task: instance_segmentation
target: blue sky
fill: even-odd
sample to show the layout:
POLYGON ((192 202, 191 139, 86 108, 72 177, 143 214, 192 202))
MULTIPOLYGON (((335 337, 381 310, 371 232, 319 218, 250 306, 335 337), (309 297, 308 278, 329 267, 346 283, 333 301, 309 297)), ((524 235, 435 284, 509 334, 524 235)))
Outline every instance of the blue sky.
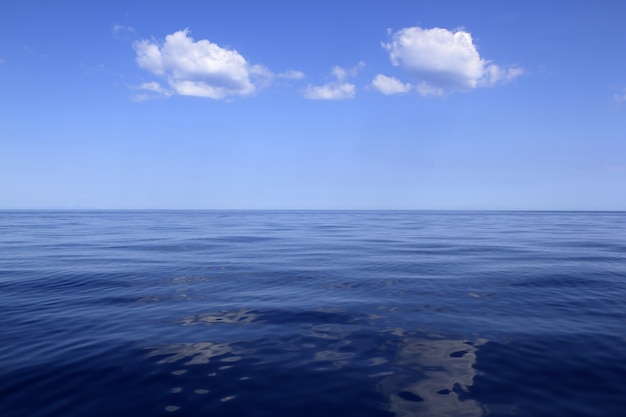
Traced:
POLYGON ((623 29, 625 1, 434 1, 220 1, 24 1, 4 2, 0 8, 0 208, 363 209, 506 209, 537 210, 626 210, 626 33, 623 29))

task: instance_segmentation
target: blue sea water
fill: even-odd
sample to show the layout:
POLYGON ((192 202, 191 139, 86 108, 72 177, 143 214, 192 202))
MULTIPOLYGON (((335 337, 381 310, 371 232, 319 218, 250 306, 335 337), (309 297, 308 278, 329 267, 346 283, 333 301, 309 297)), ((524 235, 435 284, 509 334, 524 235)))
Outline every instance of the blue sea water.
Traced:
POLYGON ((625 416, 626 408, 626 212, 247 211, 1 211, 0 216, 0 416, 273 416, 625 416))

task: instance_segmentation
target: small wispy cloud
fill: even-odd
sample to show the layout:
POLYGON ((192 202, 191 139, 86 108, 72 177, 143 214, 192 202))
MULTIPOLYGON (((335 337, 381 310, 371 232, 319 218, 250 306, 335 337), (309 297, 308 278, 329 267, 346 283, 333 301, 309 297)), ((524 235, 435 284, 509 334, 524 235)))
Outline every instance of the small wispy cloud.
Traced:
POLYGON ((378 74, 374 79, 371 84, 373 88, 386 95, 391 95, 405 93, 411 90, 412 86, 410 83, 404 83, 394 77, 386 76, 382 74, 378 74))
POLYGON ((348 78, 356 76, 366 65, 364 61, 360 61, 357 65, 349 68, 345 68, 337 66, 333 67, 332 73, 336 78, 339 82, 342 82, 348 78))
POLYGON ((303 72, 295 70, 290 70, 277 74, 278 79, 279 78, 291 80, 298 80, 302 79, 306 76, 303 72))
POLYGON ((337 66, 333 67, 331 72, 336 80, 322 85, 308 85, 304 91, 304 97, 308 99, 327 100, 338 100, 355 98, 356 92, 356 87, 354 84, 347 82, 348 78, 356 76, 361 69, 365 67, 365 63, 361 60, 356 66, 349 68, 345 68, 337 66))
POLYGON ((132 26, 118 24, 114 24, 111 30, 111 32, 114 38, 120 40, 128 40, 133 39, 136 35, 136 31, 132 26))
POLYGON ((617 92, 619 93, 614 94, 614 99, 618 104, 624 102, 626 102, 626 88, 625 88, 621 90, 623 91, 617 92))
POLYGON ((423 96, 443 96, 446 92, 443 87, 438 87, 432 84, 423 81, 416 86, 416 89, 419 94, 423 96))
POLYGON ((142 68, 157 76, 164 78, 173 94, 189 96, 204 97, 219 100, 237 96, 246 96, 254 93, 257 89, 270 83, 273 75, 268 69, 260 65, 251 65, 237 50, 224 48, 206 39, 196 41, 189 36, 189 30, 185 29, 166 36, 164 42, 160 43, 155 41, 141 40, 134 43, 137 64, 142 68))
POLYGON ((0 65, 7 63, 5 62, 7 61, 1 58, 0 59, 0 65))
POLYGON ((154 82, 147 82, 140 85, 131 87, 132 89, 141 91, 139 93, 132 96, 132 101, 144 101, 149 99, 160 98, 167 98, 173 95, 173 91, 160 85, 158 82, 152 81, 154 82))
MULTIPOLYGON (((480 56, 470 33, 463 30, 452 31, 442 28, 424 29, 416 26, 402 29, 394 33, 390 33, 391 41, 381 44, 388 52, 392 65, 402 68, 408 76, 417 82, 416 92, 423 95, 442 95, 449 92, 460 91, 467 91, 480 87, 488 87, 507 83, 523 74, 524 70, 520 67, 514 66, 506 68, 494 64, 484 59, 480 56)), ((384 88, 392 85, 400 87, 387 79, 378 79, 378 90, 384 93, 384 88)))
POLYGON ((307 86, 304 92, 304 97, 308 99, 329 100, 337 100, 354 98, 356 93, 356 85, 349 83, 329 83, 321 86, 313 86, 311 85, 307 86))

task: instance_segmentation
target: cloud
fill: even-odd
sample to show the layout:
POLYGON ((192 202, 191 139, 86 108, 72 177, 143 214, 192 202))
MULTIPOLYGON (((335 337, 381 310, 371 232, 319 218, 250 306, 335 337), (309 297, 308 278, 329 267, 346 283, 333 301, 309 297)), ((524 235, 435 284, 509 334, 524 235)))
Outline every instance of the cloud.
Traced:
POLYGON ((626 88, 624 88, 621 92, 614 95, 614 98, 617 103, 626 102, 626 88))
POLYGON ((134 37, 137 31, 132 27, 126 25, 114 24, 111 31, 114 38, 120 40, 127 40, 134 37))
POLYGON ((430 84, 425 82, 420 82, 416 87, 417 90, 420 95, 425 96, 441 96, 445 94, 445 90, 444 89, 440 87, 436 87, 430 84))
POLYGON ((502 68, 496 65, 490 64, 486 66, 485 71, 486 75, 482 81, 482 86, 490 86, 501 83, 507 83, 520 75, 524 74, 524 70, 522 68, 518 67, 502 68))
POLYGON ((390 95, 404 93, 410 91, 412 87, 410 83, 403 83, 399 80, 393 77, 386 76, 382 74, 378 74, 374 79, 371 84, 371 86, 380 92, 386 95, 390 95))
POLYGON ((361 61, 355 66, 350 68, 344 68, 337 66, 333 67, 332 74, 336 77, 339 82, 345 81, 348 77, 354 77, 366 66, 365 62, 361 61))
POLYGON ((277 77, 280 78, 292 80, 299 80, 304 78, 305 76, 303 72, 294 70, 290 70, 277 74, 277 77))
POLYGON ((442 28, 424 29, 420 27, 410 27, 401 29, 391 35, 391 41, 381 45, 389 52, 390 59, 392 64, 401 68, 412 78, 419 82, 417 90, 420 94, 429 95, 441 95, 447 92, 458 91, 468 91, 478 87, 486 87, 509 82, 523 73, 523 69, 519 67, 502 68, 481 58, 470 33, 463 30, 452 31, 442 28))
POLYGON ((141 86, 131 87, 134 89, 142 91, 142 92, 133 96, 132 99, 134 101, 143 101, 154 98, 165 98, 169 97, 173 94, 172 90, 162 87, 159 83, 155 82, 149 82, 139 85, 141 86))
POLYGON ((329 83, 321 86, 313 86, 309 85, 305 90, 304 95, 305 98, 310 99, 335 100, 355 98, 356 88, 354 84, 346 83, 329 83))
POLYGON ((348 99, 354 98, 356 94, 356 86, 353 84, 345 81, 350 77, 356 76, 361 69, 365 67, 365 63, 361 60, 357 65, 351 68, 345 68, 337 66, 333 67, 331 72, 336 79, 337 80, 320 86, 308 85, 304 92, 304 97, 308 99, 333 100, 348 99))
POLYGON ((269 70, 262 66, 249 64, 244 57, 235 50, 223 48, 207 40, 194 41, 189 35, 189 30, 182 30, 166 36, 162 44, 146 40, 141 40, 134 43, 137 64, 142 68, 158 76, 165 78, 173 93, 181 95, 223 99, 235 96, 246 96, 252 94, 259 88, 270 82, 273 75, 269 70))

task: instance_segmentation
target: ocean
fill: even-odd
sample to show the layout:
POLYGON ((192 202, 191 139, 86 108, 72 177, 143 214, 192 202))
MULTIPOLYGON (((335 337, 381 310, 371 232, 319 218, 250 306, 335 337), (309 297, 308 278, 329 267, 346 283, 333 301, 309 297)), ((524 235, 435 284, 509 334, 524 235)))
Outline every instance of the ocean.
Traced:
POLYGON ((243 417, 322 416, 529 416, 626 416, 626 212, 358 211, 0 211, 0 417, 97 416, 239 416, 243 417))

